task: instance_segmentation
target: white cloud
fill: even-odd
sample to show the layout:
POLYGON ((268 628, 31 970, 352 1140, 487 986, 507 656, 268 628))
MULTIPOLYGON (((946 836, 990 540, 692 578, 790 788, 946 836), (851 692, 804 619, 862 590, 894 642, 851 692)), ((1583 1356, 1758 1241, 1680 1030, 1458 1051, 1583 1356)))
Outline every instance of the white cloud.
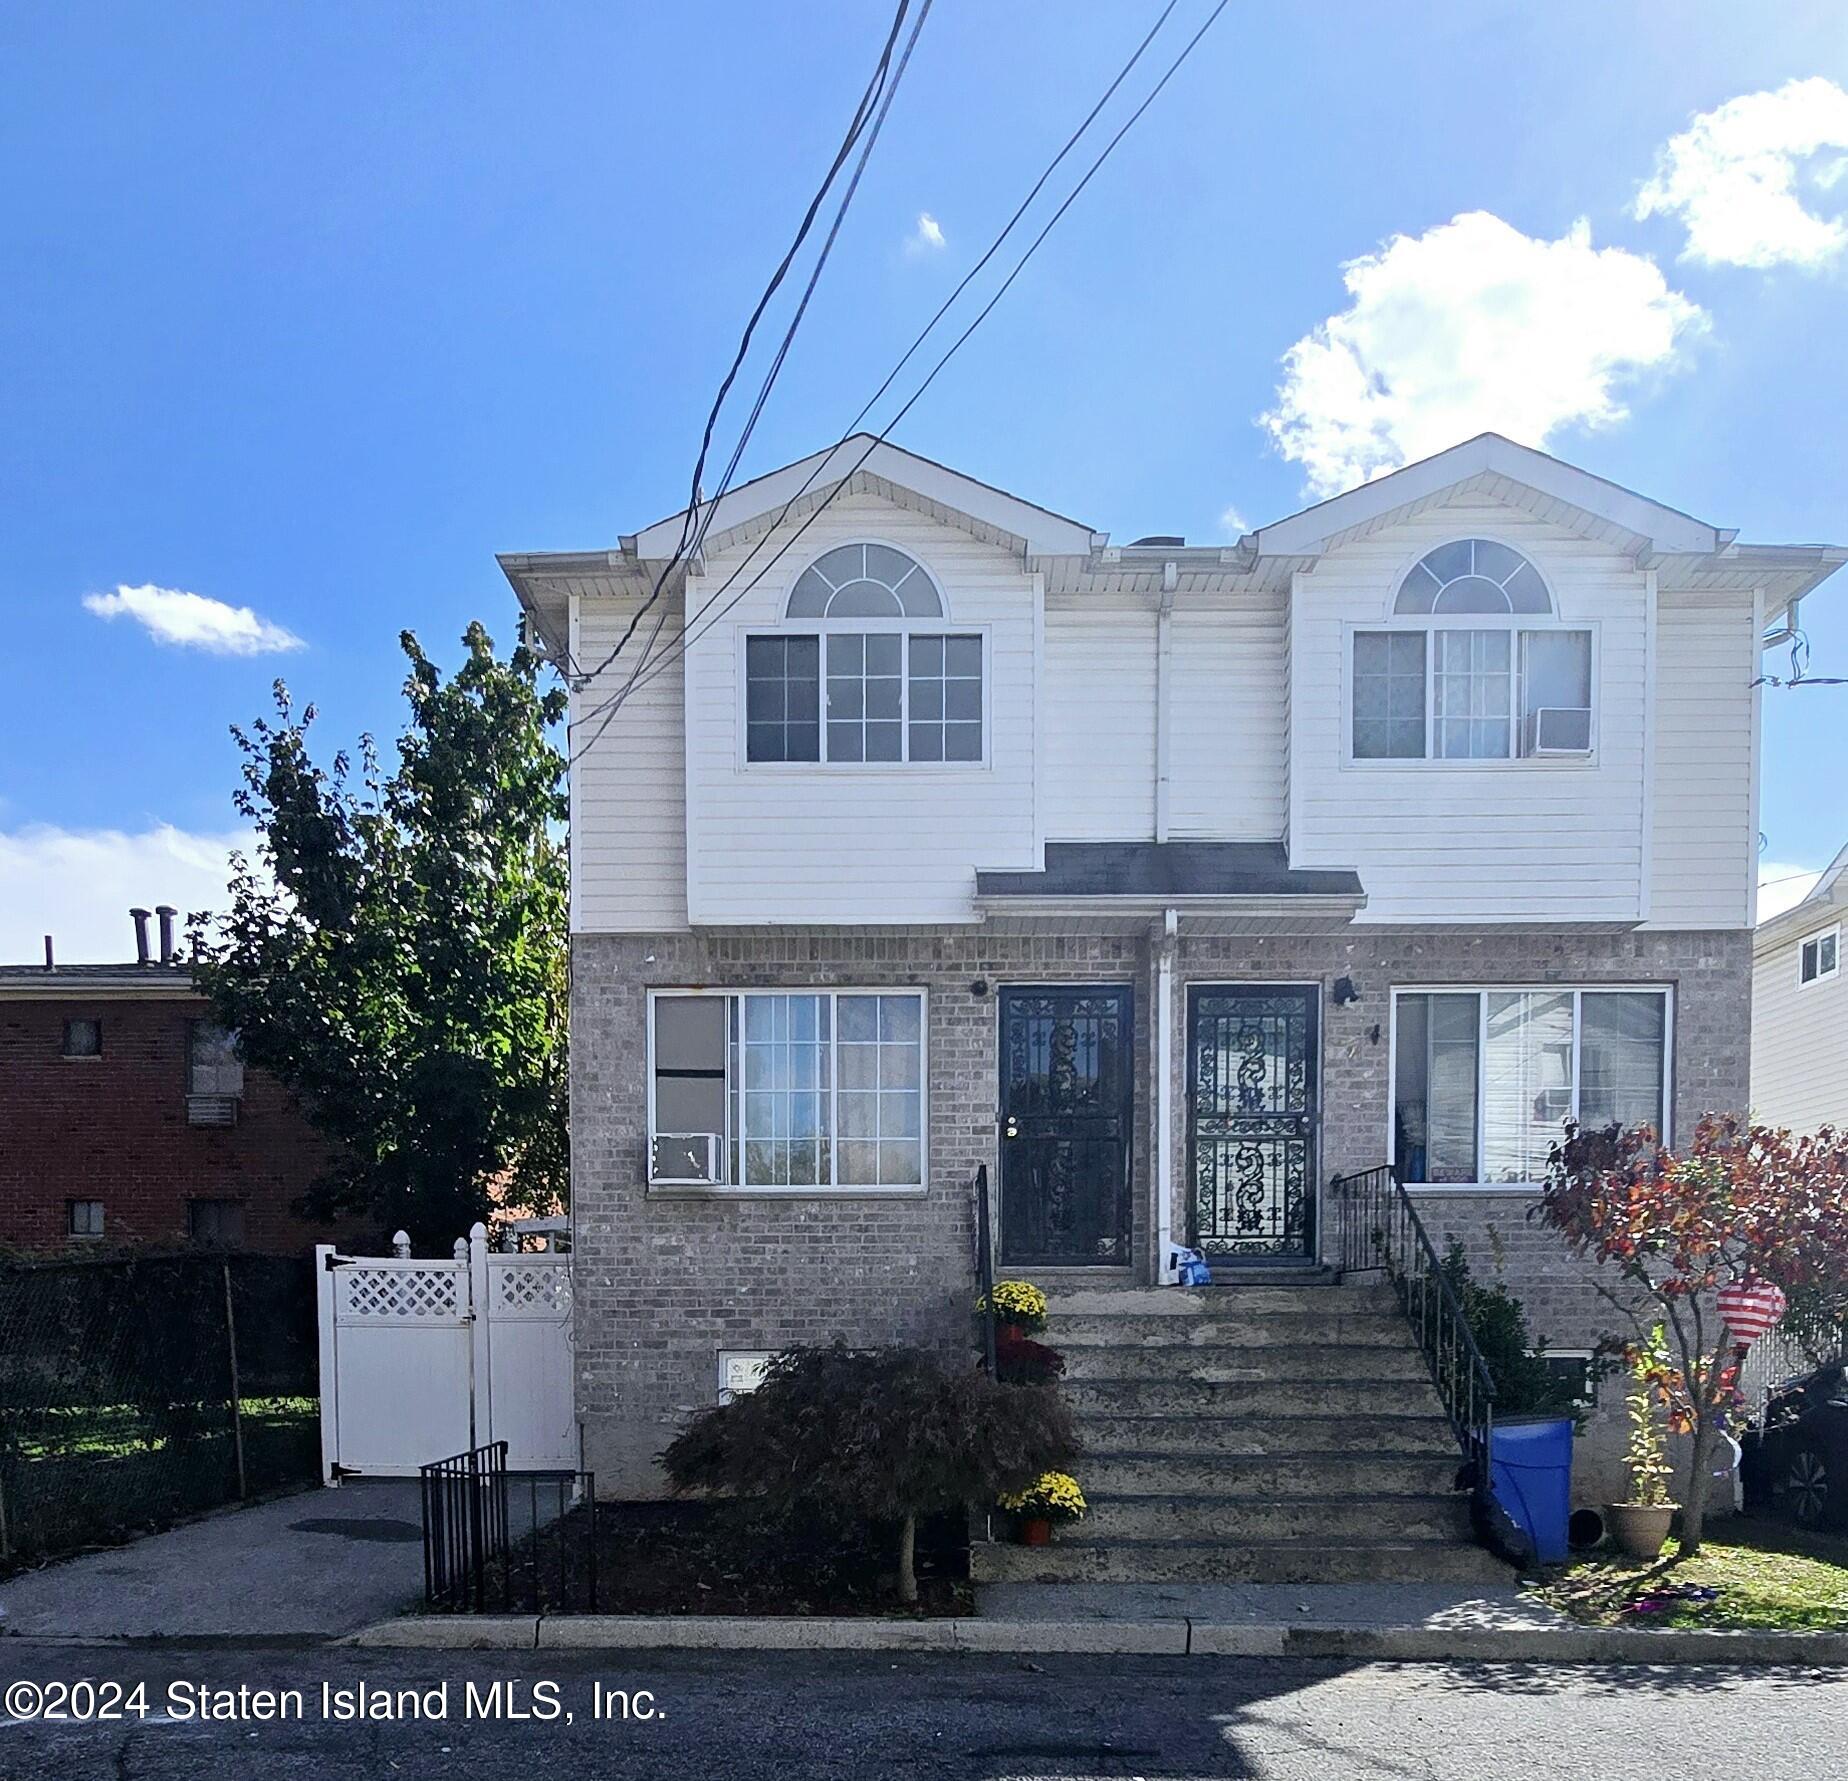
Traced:
POLYGON ((139 622, 158 643, 202 649, 212 654, 242 656, 287 652, 304 647, 303 640, 286 629, 261 617, 249 606, 239 607, 200 594, 148 585, 136 587, 120 585, 113 594, 95 593, 84 596, 85 608, 110 621, 125 614, 139 622))
POLYGON ((59 962, 94 963, 134 959, 134 937, 128 909, 170 903, 185 916, 197 909, 223 910, 227 905, 228 857, 233 848, 250 848, 251 832, 197 833, 163 823, 134 835, 116 830, 71 830, 39 824, 0 833, 0 963, 42 962, 43 935, 52 933, 59 962))
POLYGON ((1763 861, 1759 870, 1758 920, 1764 921, 1787 910, 1802 901, 1814 887, 1821 875, 1819 871, 1796 866, 1785 862, 1763 861))
POLYGON ((1618 248, 1595 249, 1583 219, 1558 240, 1528 237, 1493 214, 1473 211, 1415 236, 1400 235, 1342 268, 1351 303, 1289 348, 1275 406, 1259 419, 1284 456, 1303 465, 1311 494, 1328 496, 1489 429, 1539 447, 1565 425, 1605 426, 1625 418, 1618 387, 1644 373, 1672 369, 1705 319, 1699 308, 1669 288, 1654 261, 1618 248))
POLYGON ((1814 269, 1838 255, 1848 243, 1848 221, 1820 216, 1807 209, 1796 187, 1800 170, 1822 191, 1837 185, 1848 165, 1848 91, 1826 78, 1793 79, 1779 89, 1742 95, 1697 116, 1659 152, 1653 178, 1640 189, 1632 213, 1640 219, 1657 214, 1679 216, 1688 233, 1682 258, 1708 263, 1762 268, 1786 263, 1814 269))
POLYGON ((1234 541, 1250 529, 1246 520, 1240 511, 1234 506, 1227 506, 1219 516, 1219 524, 1223 534, 1234 541))
POLYGON ((906 239, 905 247, 908 254, 915 256, 942 251, 947 244, 941 226, 930 212, 919 212, 913 231, 906 239))

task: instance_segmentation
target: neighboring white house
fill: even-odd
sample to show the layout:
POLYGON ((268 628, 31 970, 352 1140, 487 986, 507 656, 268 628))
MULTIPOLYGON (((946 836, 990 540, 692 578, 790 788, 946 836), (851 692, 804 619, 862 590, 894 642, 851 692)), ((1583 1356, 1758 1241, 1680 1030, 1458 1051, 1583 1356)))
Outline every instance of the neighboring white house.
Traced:
POLYGON ((597 551, 503 557, 531 628, 572 675, 572 1104, 579 1414, 602 1487, 643 1491, 675 1420, 753 1358, 801 1341, 967 1341, 976 1169, 991 1173, 1002 1266, 1112 1288, 1160 1282, 1173 1239, 1208 1250, 1222 1283, 1300 1276, 1333 1255, 1330 1177, 1392 1162, 1438 1242, 1453 1234, 1509 1280, 1553 1343, 1587 1348, 1610 1320, 1583 1267, 1526 1217, 1548 1149, 1568 1116, 1686 1131, 1703 1110, 1747 1103, 1762 636, 1847 559, 1840 548, 1758 545, 1504 438, 1487 434, 1220 546, 1106 533, 865 436, 745 484, 705 511, 703 549, 672 572, 679 513, 597 551))
POLYGON ((1848 910, 1848 847, 1834 859, 1802 902, 1761 924, 1754 934, 1751 1099, 1753 1113, 1764 1122, 1809 1134, 1825 1124, 1848 1130, 1848 979, 1841 954, 1844 915, 1848 910))

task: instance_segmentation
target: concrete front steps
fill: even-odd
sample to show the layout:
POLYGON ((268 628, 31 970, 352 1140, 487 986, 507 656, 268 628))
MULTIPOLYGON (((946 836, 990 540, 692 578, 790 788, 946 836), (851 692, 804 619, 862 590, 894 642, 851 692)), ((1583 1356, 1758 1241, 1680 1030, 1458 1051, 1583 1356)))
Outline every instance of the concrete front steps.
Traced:
POLYGON ((1046 1548, 978 1544, 971 1562, 977 1582, 1491 1582, 1507 1571, 1471 1540, 1468 1498, 1454 1490, 1460 1455, 1418 1347, 1389 1289, 1345 1287, 1313 1273, 1289 1285, 1272 1272, 1259 1283, 1196 1290, 1081 1288, 1053 1295, 1045 1340, 1067 1358, 1064 1394, 1075 1411, 1085 1448, 1078 1469, 1092 1512, 1046 1548))

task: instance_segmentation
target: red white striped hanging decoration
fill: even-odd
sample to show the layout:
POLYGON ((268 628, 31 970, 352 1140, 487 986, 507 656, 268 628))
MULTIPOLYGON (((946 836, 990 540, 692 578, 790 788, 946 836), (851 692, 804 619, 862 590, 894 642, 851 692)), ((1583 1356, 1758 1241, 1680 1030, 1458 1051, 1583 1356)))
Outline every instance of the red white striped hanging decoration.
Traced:
POLYGON ((1777 1324, 1785 1312, 1787 1302, 1785 1294, 1775 1285, 1741 1282, 1722 1288, 1717 1295, 1718 1304, 1727 1328, 1739 1346, 1748 1346, 1777 1324))

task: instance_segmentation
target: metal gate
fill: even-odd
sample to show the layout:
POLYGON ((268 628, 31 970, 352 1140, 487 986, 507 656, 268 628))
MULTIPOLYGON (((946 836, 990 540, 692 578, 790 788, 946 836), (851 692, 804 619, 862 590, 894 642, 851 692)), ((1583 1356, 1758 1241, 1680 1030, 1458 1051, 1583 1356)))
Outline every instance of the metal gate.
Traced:
POLYGON ((1314 1153, 1317 1117, 1318 991, 1308 986, 1198 985, 1190 989, 1188 1097, 1193 1241, 1202 1250, 1224 1259, 1298 1257, 1315 1253, 1314 1153))
POLYGON ((449 1260, 346 1256, 325 1245, 315 1249, 319 1297, 322 1463, 328 1484, 350 1474, 412 1476, 426 1463, 493 1441, 506 1441, 510 1468, 526 1471, 577 1470, 579 1454, 573 1402, 572 1289, 569 1254, 491 1252, 485 1227, 478 1223, 449 1260))

